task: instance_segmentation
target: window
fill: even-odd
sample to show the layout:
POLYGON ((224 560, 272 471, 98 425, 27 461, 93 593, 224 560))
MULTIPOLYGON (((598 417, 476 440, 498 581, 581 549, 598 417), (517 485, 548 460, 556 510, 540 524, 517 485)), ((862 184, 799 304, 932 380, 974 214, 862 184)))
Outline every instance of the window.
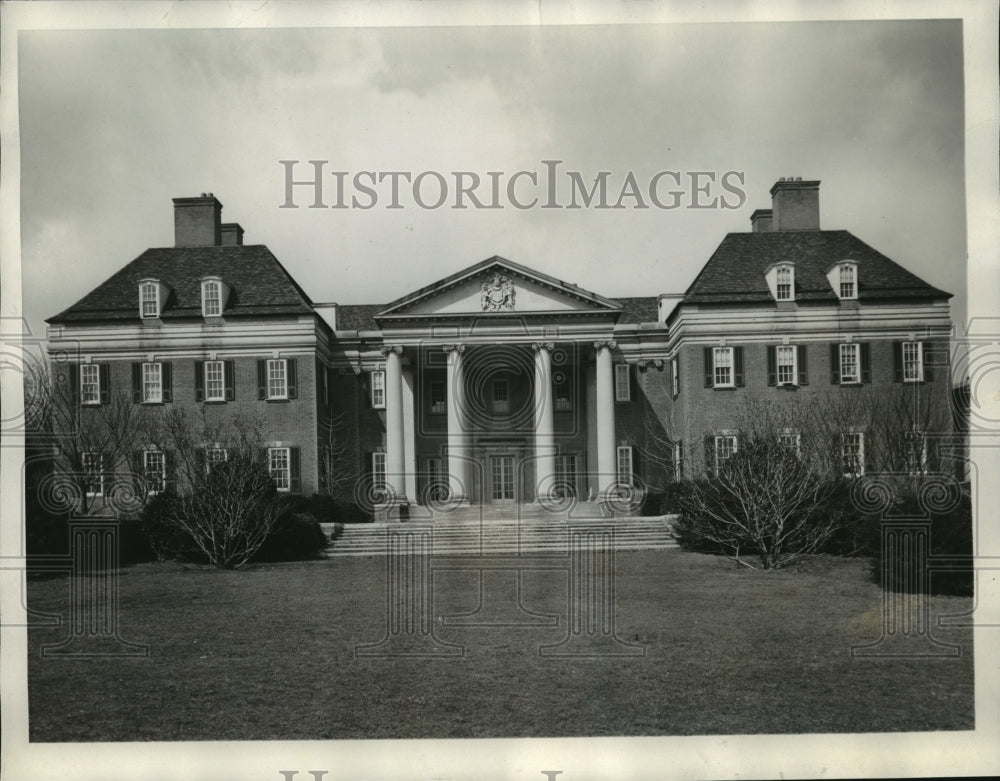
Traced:
POLYGON ((291 464, 290 449, 286 447, 268 448, 268 465, 270 474, 275 483, 276 489, 280 492, 286 492, 290 490, 291 486, 291 464))
POLYGON ((576 495, 576 489, 577 467, 576 455, 561 455, 556 457, 555 462, 555 490, 557 495, 565 497, 576 495))
POLYGON ((155 282, 145 282, 140 284, 140 313, 142 318, 155 318, 159 316, 160 309, 159 304, 159 285, 155 282))
POLYGON ((85 364, 80 366, 80 395, 81 403, 86 404, 99 404, 101 395, 100 378, 100 367, 96 364, 85 364))
POLYGON ((733 362, 733 348, 713 348, 714 387, 734 387, 733 362))
POLYGON ((561 371, 555 373, 553 376, 554 389, 553 387, 554 407, 555 411, 569 411, 572 407, 571 381, 569 375, 561 371))
POLYGON ((84 476, 85 488, 87 496, 102 496, 104 493, 104 463, 103 454, 92 452, 84 452, 82 455, 82 465, 84 476))
POLYGON ((492 386, 492 409, 495 414, 508 414, 510 410, 509 382, 505 379, 498 379, 493 381, 492 386))
POLYGON ((283 359, 269 359, 266 366, 267 374, 267 399, 288 399, 287 373, 287 362, 283 359))
POLYGON ((225 370, 223 361, 206 361, 204 364, 204 379, 205 401, 225 401, 225 370))
POLYGON ((779 434, 779 444, 797 457, 801 457, 801 434, 793 432, 783 432, 779 434))
POLYGON ((378 409, 385 409, 385 373, 382 369, 371 372, 371 407, 378 409))
POLYGON ((778 385, 791 384, 795 384, 797 379, 797 363, 796 348, 792 346, 777 346, 776 351, 777 379, 778 385))
POLYGON ((626 402, 630 401, 630 370, 628 364, 616 364, 614 368, 615 388, 615 398, 616 402, 626 402))
POLYGON ((633 451, 631 446, 619 446, 617 449, 617 481, 619 485, 633 486, 633 451))
POLYGON ((860 432, 851 432, 842 435, 841 446, 841 459, 844 477, 856 477, 864 474, 864 435, 860 432))
POLYGON ((142 401, 145 403, 161 403, 163 400, 163 387, 162 364, 158 363, 142 363, 142 401))
POLYGON ((203 316, 207 317, 220 316, 222 313, 222 298, 221 283, 217 280, 204 280, 202 283, 202 306, 203 316))
POLYGON ((714 436, 714 462, 713 466, 716 475, 720 474, 723 467, 726 462, 737 450, 737 437, 733 435, 714 436))
POLYGON ((915 431, 904 433, 904 450, 905 470, 910 475, 919 475, 927 472, 927 444, 926 435, 922 432, 915 431))
POLYGON ((442 381, 430 382, 429 395, 430 393, 430 412, 433 414, 445 414, 447 406, 446 389, 446 383, 442 381))
POLYGON ((214 465, 220 463, 228 461, 228 450, 223 448, 216 447, 212 447, 205 450, 205 464, 206 474, 211 472, 214 465))
POLYGON ((852 299, 856 298, 856 267, 852 264, 844 264, 839 267, 839 297, 842 299, 852 299))
POLYGON ((165 453, 161 451, 148 450, 143 452, 143 472, 146 484, 147 493, 151 494, 155 494, 163 492, 166 486, 166 460, 165 453))
POLYGON ((859 344, 839 344, 840 364, 840 383, 855 383, 860 382, 859 344))
POLYGON ((922 342, 904 342, 902 345, 902 370, 904 382, 918 382, 924 379, 922 342))
POLYGON ((776 299, 779 301, 785 301, 792 300, 793 279, 792 268, 789 266, 780 266, 777 270, 776 277, 777 281, 776 286, 776 299))
POLYGON ((674 357, 670 363, 672 390, 672 395, 674 398, 678 397, 680 391, 679 376, 679 365, 678 358, 674 357))
POLYGON ((382 452, 371 453, 372 457, 372 468, 373 490, 377 493, 385 493, 387 485, 386 453, 382 452))
POLYGON ((683 442, 679 440, 674 443, 673 450, 673 459, 674 479, 678 481, 683 480, 683 442))

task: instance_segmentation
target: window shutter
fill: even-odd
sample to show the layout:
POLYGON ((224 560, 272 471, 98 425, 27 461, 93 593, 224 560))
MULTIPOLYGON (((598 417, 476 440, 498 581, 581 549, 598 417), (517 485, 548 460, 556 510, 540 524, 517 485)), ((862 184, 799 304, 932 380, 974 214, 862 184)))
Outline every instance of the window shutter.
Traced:
POLYGON ((767 382, 768 386, 777 386, 776 346, 775 346, 767 346, 767 382))
POLYGON ((939 452, 939 440, 924 433, 924 444, 926 455, 926 466, 928 472, 937 472, 941 471, 941 460, 939 452))
POLYGON ((703 350, 704 360, 704 387, 709 388, 714 387, 713 353, 713 348, 709 347, 705 347, 703 350))
POLYGON ((165 472, 164 485, 165 491, 171 491, 176 490, 176 457, 174 451, 164 451, 165 472))
POLYGON ((840 384, 840 364, 839 345, 834 343, 830 345, 830 360, 831 384, 840 384))
POLYGON ((704 440, 704 462, 705 473, 714 474, 715 456, 715 438, 711 435, 707 435, 704 440))
POLYGON ((894 381, 898 383, 903 382, 904 377, 903 366, 903 342, 895 342, 892 344, 893 354, 894 381))
POLYGON ((933 361, 939 353, 936 351, 927 349, 927 343, 921 343, 921 353, 923 374, 922 381, 931 382, 934 378, 934 370, 933 361))
POLYGON ((225 401, 233 401, 235 398, 235 368, 233 360, 224 361, 224 374, 225 396, 225 401))
POLYGON ((297 398, 297 376, 296 361, 293 357, 286 360, 286 373, 287 393, 288 399, 293 399, 297 398))
POLYGON ((258 400, 262 400, 266 399, 268 394, 267 383, 267 360, 257 360, 257 396, 258 400))
POLYGON ((195 463, 197 474, 193 477, 197 480, 204 477, 206 475, 207 467, 207 453, 205 449, 198 448, 195 452, 195 463))
POLYGON ((734 365, 734 383, 736 387, 744 387, 744 372, 743 351, 743 347, 733 347, 734 365))
POLYGON ((301 493, 300 447, 290 447, 289 452, 290 476, 290 492, 297 493, 301 493))
POLYGON ((679 353, 671 363, 672 369, 672 381, 674 389, 675 389, 672 395, 674 399, 679 395, 680 387, 680 366, 679 353))
POLYGON ((205 397, 204 378, 204 361, 194 361, 195 402, 203 402, 205 397))
POLYGON ((861 383, 871 383, 871 366, 870 343, 862 343, 860 346, 861 381, 861 383))
POLYGON ((105 405, 109 403, 110 395, 109 364, 99 364, 100 404, 105 405))
POLYGON ((172 403, 172 364, 169 362, 161 362, 162 399, 163 403, 172 403))
POLYGON ((797 345, 797 351, 798 385, 803 386, 808 385, 808 358, 806 345, 797 345))
POLYGON ((69 385, 70 397, 74 405, 79 404, 80 398, 80 385, 79 366, 76 364, 69 364, 68 369, 69 385))
POLYGON ((143 399, 142 388, 142 363, 131 363, 132 392, 132 399, 133 403, 141 403, 143 399))

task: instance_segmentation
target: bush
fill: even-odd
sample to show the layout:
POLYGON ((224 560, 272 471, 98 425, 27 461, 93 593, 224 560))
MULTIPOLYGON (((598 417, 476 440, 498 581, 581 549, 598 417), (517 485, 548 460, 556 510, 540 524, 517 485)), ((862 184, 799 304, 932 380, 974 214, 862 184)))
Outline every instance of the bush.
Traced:
POLYGON ((311 513, 297 512, 286 512, 281 517, 275 527, 254 556, 253 561, 282 561, 311 559, 320 557, 327 546, 328 540, 316 518, 311 513))
POLYGON ((311 514, 319 523, 365 523, 372 522, 372 516, 364 511, 361 507, 353 503, 338 501, 335 497, 325 494, 313 494, 308 496, 296 495, 288 495, 282 498, 283 503, 294 512, 311 514))
POLYGON ((647 489, 638 513, 641 516, 656 516, 663 515, 665 511, 663 508, 665 494, 663 490, 657 489, 647 489))

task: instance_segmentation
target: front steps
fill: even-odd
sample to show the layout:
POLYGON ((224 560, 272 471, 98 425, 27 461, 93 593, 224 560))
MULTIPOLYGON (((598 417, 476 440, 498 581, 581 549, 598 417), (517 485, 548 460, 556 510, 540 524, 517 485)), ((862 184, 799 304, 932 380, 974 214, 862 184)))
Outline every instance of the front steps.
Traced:
POLYGON ((436 513, 432 518, 399 523, 346 524, 338 531, 327 550, 328 556, 380 556, 390 552, 407 553, 428 551, 437 556, 475 556, 533 554, 569 555, 570 530, 601 532, 613 530, 614 550, 672 549, 678 547, 671 533, 673 516, 601 518, 598 508, 574 509, 568 518, 566 512, 553 513, 534 505, 500 507, 464 507, 445 513, 436 513), (419 541, 416 545, 401 545, 399 536, 390 532, 403 533, 404 538, 419 541), (415 533, 415 538, 410 538, 407 532, 415 533))

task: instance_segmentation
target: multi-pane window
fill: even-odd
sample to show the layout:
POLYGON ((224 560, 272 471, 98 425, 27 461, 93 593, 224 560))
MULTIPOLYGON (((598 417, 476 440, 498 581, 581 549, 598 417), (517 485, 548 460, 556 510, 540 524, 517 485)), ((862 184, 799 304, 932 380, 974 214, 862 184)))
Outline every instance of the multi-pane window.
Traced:
POLYGON ((268 448, 268 466, 271 477, 278 491, 286 492, 290 490, 291 484, 291 466, 290 449, 286 447, 268 448))
POLYGON ((860 432, 850 432, 842 435, 841 444, 841 459, 844 477, 852 477, 864 475, 864 435, 860 432))
POLYGON ((374 491, 380 493, 385 491, 387 483, 386 453, 382 452, 376 452, 372 454, 372 471, 373 487, 374 491))
POLYGON ((287 361, 284 359, 269 359, 267 362, 267 398, 272 399, 288 399, 287 371, 287 361))
POLYGON ((776 295, 777 301, 783 301, 792 300, 792 269, 788 266, 782 266, 777 269, 776 295))
POLYGON ((713 379, 715 387, 734 387, 734 369, 733 348, 729 347, 718 347, 713 349, 713 379))
POLYGON ((714 470, 716 474, 720 473, 724 465, 732 456, 737 450, 737 437, 734 435, 721 435, 714 438, 714 470))
POLYGON ((225 401, 225 373, 223 361, 205 361, 204 366, 205 401, 225 401))
POLYGON ((163 402, 162 363, 142 363, 142 401, 148 403, 158 403, 163 402))
POLYGON ((378 409, 385 408, 385 372, 381 370, 371 372, 371 407, 378 409))
POLYGON ((839 345, 840 364, 839 373, 841 383, 853 383, 860 382, 859 344, 853 343, 839 345))
POLYGON ((209 473, 215 464, 226 462, 228 459, 228 452, 226 448, 212 447, 205 450, 205 461, 206 473, 209 473))
POLYGON ((140 287, 141 317, 146 318, 154 318, 159 316, 159 286, 154 282, 142 283, 140 287))
POLYGON ((905 469, 908 474, 913 475, 924 474, 927 470, 927 440, 924 432, 914 431, 904 433, 904 449, 905 469))
POLYGON ((628 364, 616 364, 614 369, 615 391, 615 400, 618 402, 626 402, 630 401, 630 372, 628 364))
POLYGON ((104 494, 104 481, 103 454, 92 452, 84 452, 82 455, 82 465, 86 494, 89 496, 100 496, 104 494))
POLYGON ((222 310, 221 289, 221 283, 215 280, 205 280, 202 284, 202 304, 203 316, 209 317, 221 315, 222 310))
POLYGON ((679 364, 678 360, 675 356, 670 362, 670 366, 672 389, 672 396, 676 398, 679 394, 680 390, 679 377, 679 364))
POLYGON ((679 481, 683 479, 683 442, 679 440, 674 443, 673 450, 673 459, 674 479, 679 481))
POLYGON ((797 376, 797 351, 795 346, 778 346, 776 350, 777 384, 795 384, 797 376))
POLYGON ((82 404, 100 404, 100 367, 96 364, 84 364, 80 366, 80 399, 82 404))
POLYGON ((576 484, 577 466, 576 455, 558 455, 555 460, 555 472, 556 490, 560 495, 567 496, 573 496, 576 492, 576 484))
POLYGON ((779 444, 797 457, 801 455, 801 434, 794 432, 783 432, 779 434, 779 444))
POLYGON ((922 342, 903 342, 902 347, 903 381, 907 382, 917 382, 922 381, 924 377, 923 367, 922 342))
POLYGON ((840 266, 839 271, 839 297, 842 299, 852 299, 856 298, 856 267, 850 264, 845 264, 840 266))
POLYGON ((619 446, 617 449, 617 481, 620 485, 633 486, 633 451, 631 446, 619 446))
POLYGON ((509 384, 506 379, 498 379, 493 381, 492 386, 492 409, 495 414, 508 414, 510 411, 510 401, 509 384))
POLYGON ((156 494, 164 491, 166 483, 166 459, 164 451, 149 450, 143 451, 143 472, 146 484, 148 494, 156 494))
POLYGON ((447 403, 446 392, 446 383, 442 381, 430 382, 429 392, 430 400, 430 412, 433 414, 445 414, 447 403))

